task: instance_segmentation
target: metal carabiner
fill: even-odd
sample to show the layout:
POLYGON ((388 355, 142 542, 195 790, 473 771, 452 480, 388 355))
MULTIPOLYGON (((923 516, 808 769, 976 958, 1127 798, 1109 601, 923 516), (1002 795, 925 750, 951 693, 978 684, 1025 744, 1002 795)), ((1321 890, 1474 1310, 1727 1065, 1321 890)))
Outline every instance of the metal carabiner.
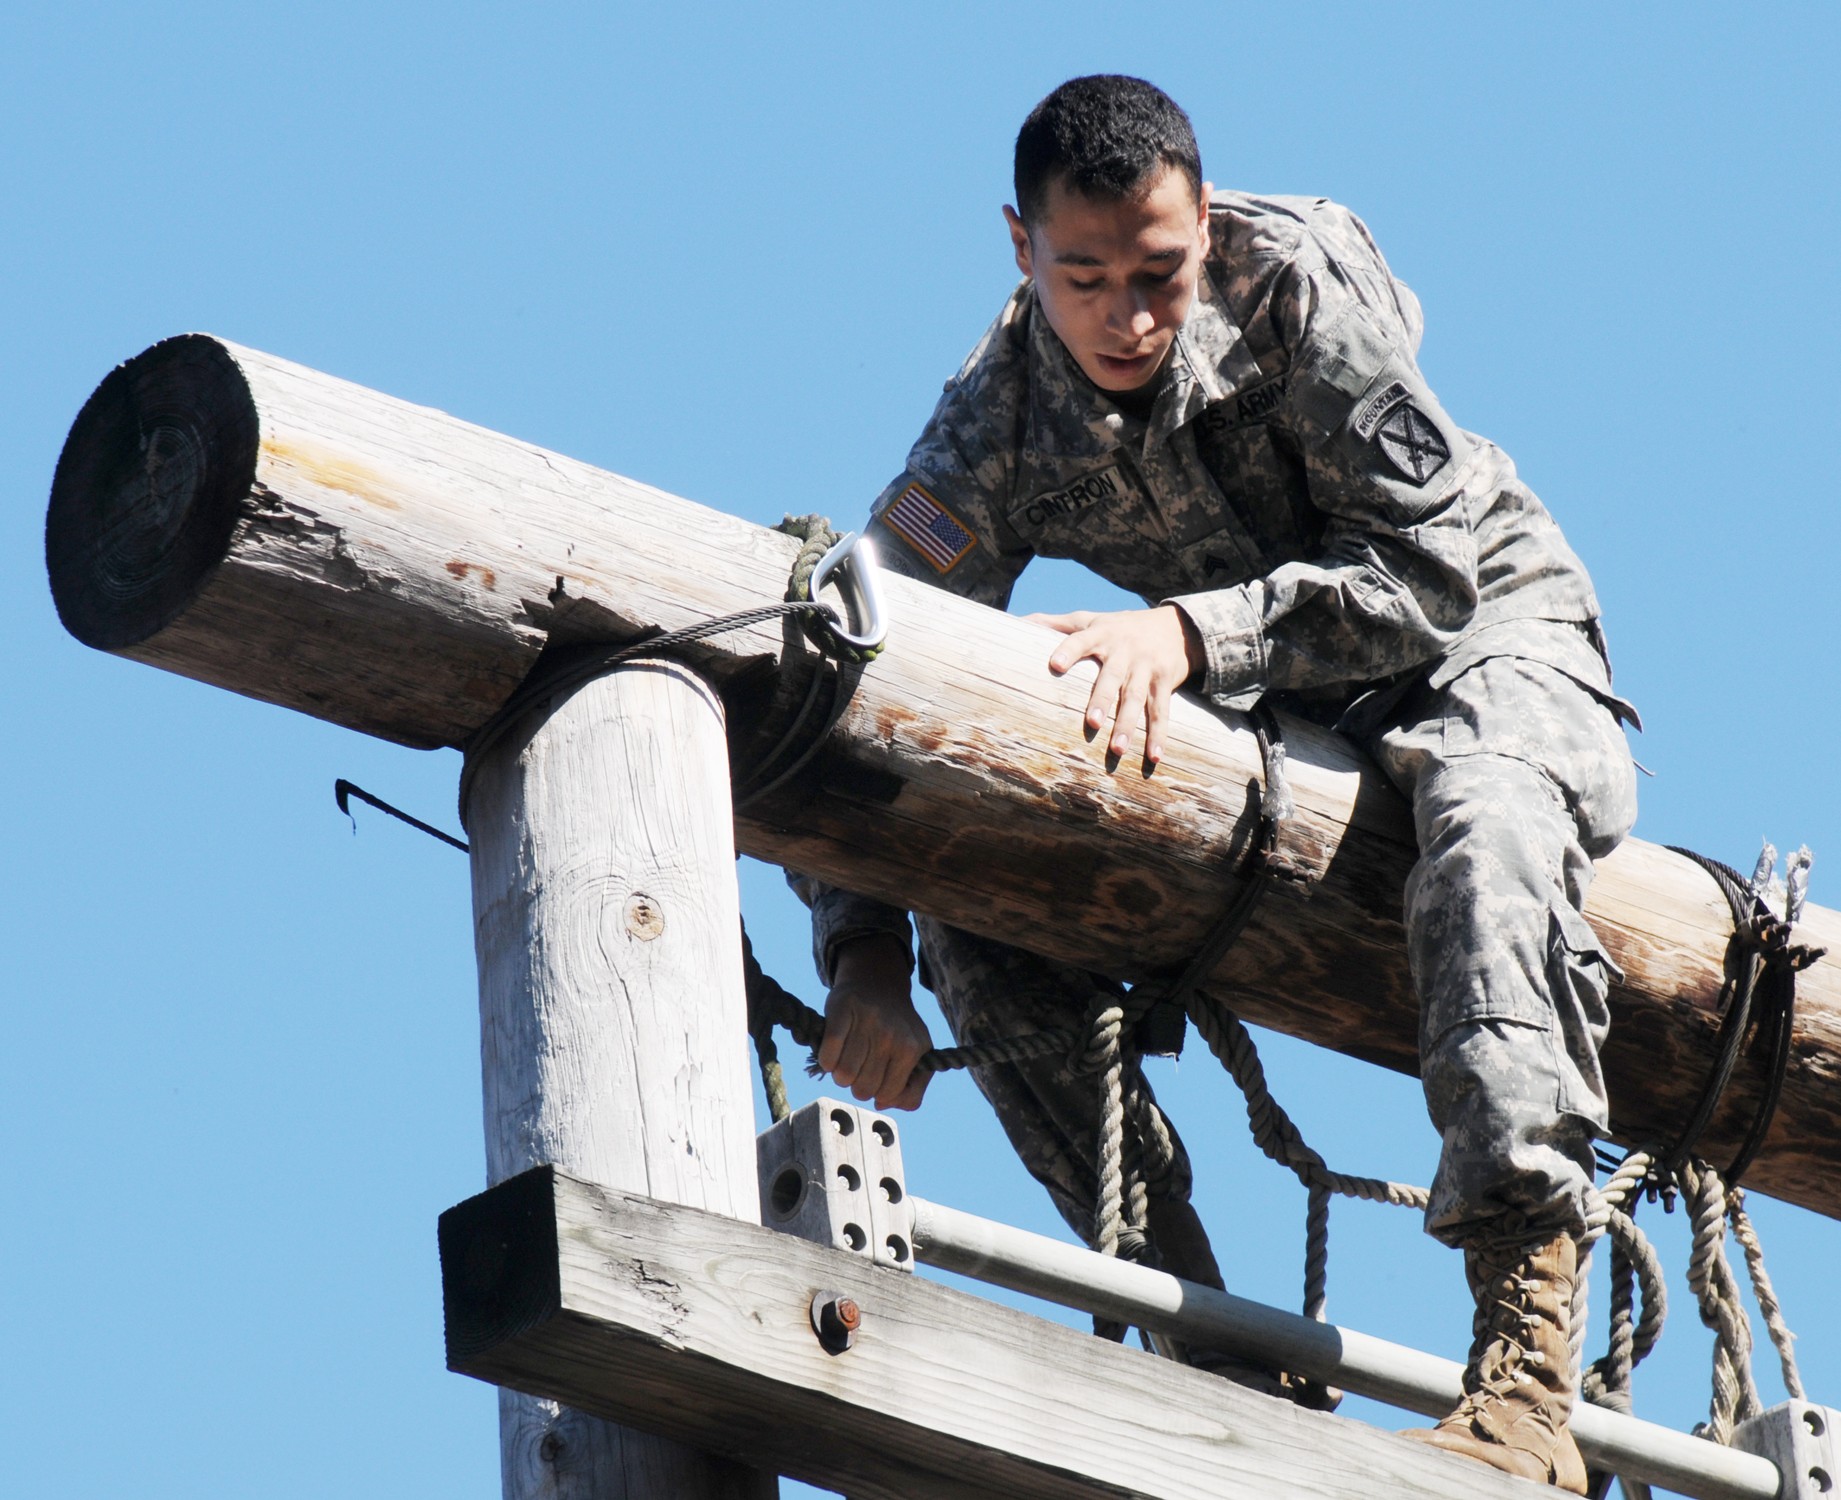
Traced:
POLYGON ((879 565, 872 540, 858 532, 847 533, 824 554, 809 577, 809 596, 816 601, 826 582, 834 582, 845 599, 849 615, 847 623, 832 619, 829 628, 842 643, 866 653, 879 650, 889 631, 877 579, 879 565))

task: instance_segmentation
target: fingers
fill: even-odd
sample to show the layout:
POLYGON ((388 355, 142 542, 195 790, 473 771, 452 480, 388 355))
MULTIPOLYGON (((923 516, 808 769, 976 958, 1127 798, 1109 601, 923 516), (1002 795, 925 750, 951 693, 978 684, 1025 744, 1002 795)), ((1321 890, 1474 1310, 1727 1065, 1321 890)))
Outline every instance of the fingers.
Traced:
POLYGON ((1170 715, 1169 710, 1173 686, 1166 680, 1152 679, 1145 714, 1146 742, 1145 758, 1146 764, 1153 767, 1160 763, 1163 756, 1164 742, 1170 715))
POLYGON ((883 1053, 876 1045, 878 1040, 870 1026, 854 1027, 844 1046, 838 1063, 832 1075, 840 1084, 850 1087, 857 1098, 864 1099, 870 1095, 863 1084, 873 1072, 876 1081, 880 1082, 883 1053))
POLYGON ((915 1108, 925 1091, 928 1075, 918 1069, 920 1058, 931 1048, 931 1037, 916 1016, 913 1026, 900 1025, 881 1034, 875 1058, 858 1079, 853 1091, 858 1099, 874 1098, 877 1108, 915 1108))
POLYGON ((886 1070, 880 1084, 872 1090, 877 1109, 913 1109, 919 1106, 932 1074, 919 1066, 921 1057, 930 1049, 931 1039, 923 1029, 917 1033, 896 1034, 890 1037, 886 1070))
POLYGON ((882 1054, 876 1054, 866 1060, 865 1064, 855 1075, 849 1086, 852 1094, 858 1101, 867 1102, 875 1098, 884 1086, 887 1058, 882 1054))
POLYGON ((1119 682, 1116 674, 1109 674, 1103 662, 1095 679, 1084 714, 1084 724, 1090 739, 1099 733, 1116 713, 1119 696, 1119 682))
POLYGON ((1102 633, 1084 625, 1070 631, 1066 638, 1049 657, 1049 670, 1057 675, 1065 674, 1078 661, 1091 658, 1104 662, 1106 654, 1106 642, 1102 633))
POLYGON ((1095 617, 1093 611, 1078 611, 1069 613, 1032 613, 1024 617, 1029 622, 1038 624, 1064 634, 1071 634, 1088 626, 1095 617))
MULTIPOLYGON (((872 1015, 852 999, 848 990, 834 990, 827 1004, 826 1029, 816 1057, 821 1070, 833 1077, 840 1086, 851 1087, 863 1076, 878 1052, 878 1031, 872 1015)), ((859 1092, 859 1099, 868 1096, 859 1092)))
POLYGON ((1193 669, 1196 652, 1185 616, 1170 605, 1153 610, 1095 614, 1091 612, 1035 617, 1067 634, 1048 659, 1049 670, 1061 675, 1083 660, 1093 660, 1098 667, 1083 716, 1089 740, 1106 734, 1108 755, 1115 761, 1124 758, 1140 725, 1144 731, 1144 764, 1153 768, 1163 759, 1172 694, 1193 669))
POLYGON ((876 1100, 878 1109, 918 1110, 933 1074, 917 1067, 910 1070, 906 1083, 899 1093, 886 1100, 880 1097, 876 1100))
POLYGON ((817 1054, 818 1066, 828 1074, 835 1074, 843 1057, 845 1045, 854 1027, 855 1013, 854 1008, 828 1005, 825 1032, 817 1054))
POLYGON ((1085 723, 1090 738, 1105 732, 1111 726, 1108 753, 1115 758, 1125 755, 1133 729, 1143 720, 1147 695, 1150 691, 1151 671, 1143 662, 1129 657, 1109 656, 1103 660, 1091 691, 1085 715, 1085 723))
POLYGON ((1150 673, 1142 670, 1131 673, 1120 693, 1108 751, 1114 758, 1122 758, 1128 749, 1131 735, 1141 722, 1148 727, 1147 700, 1150 695, 1150 673))
POLYGON ((876 1108, 916 1108, 926 1091, 928 1074, 916 1076, 919 1059, 932 1045, 926 1026, 903 997, 899 1008, 862 996, 850 983, 836 986, 828 1000, 826 1030, 817 1055, 820 1067, 859 1101, 876 1100, 876 1108))
POLYGON ((877 1108, 892 1107, 883 1101, 894 1097, 905 1085, 912 1068, 912 1061, 904 1061, 892 1047, 885 1047, 877 1052, 851 1086, 854 1097, 865 1102, 873 1100, 877 1108))

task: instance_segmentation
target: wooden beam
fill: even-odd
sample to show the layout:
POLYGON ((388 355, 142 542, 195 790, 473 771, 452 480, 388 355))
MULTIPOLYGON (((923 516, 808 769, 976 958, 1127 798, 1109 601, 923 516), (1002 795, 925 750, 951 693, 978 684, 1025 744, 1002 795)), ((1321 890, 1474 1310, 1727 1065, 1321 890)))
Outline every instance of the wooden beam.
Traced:
MULTIPOLYGON (((86 643, 417 746, 462 743, 498 707, 547 643, 683 626, 780 597, 795 545, 789 538, 477 427, 206 336, 159 344, 109 376, 78 418, 58 466, 46 531, 53 591, 65 624, 86 643)), ((1180 966, 1231 894, 1260 761, 1244 722, 1189 699, 1176 705, 1165 765, 1148 779, 1134 763, 1112 768, 1080 732, 1084 672, 1056 680, 1043 669, 1051 638, 1040 627, 892 578, 893 646, 873 667, 845 678, 848 699, 829 744, 796 782, 744 811, 735 832, 744 851, 1129 980, 1180 966)), ((1415 846, 1402 801, 1350 746, 1309 725, 1286 725, 1298 816, 1284 853, 1305 879, 1273 893, 1215 977, 1246 1018, 1403 1071, 1416 1071, 1417 1010, 1404 965, 1399 895, 1415 846)), ((1588 910, 1628 981, 1613 994, 1614 1027, 1605 1058, 1617 1137, 1630 1144, 1673 1136, 1712 1068, 1729 913, 1707 876, 1683 858, 1633 839, 1602 864, 1588 910)), ((1830 959, 1804 974, 1782 1107, 1746 1185, 1841 1216, 1841 965, 1830 959)), ((696 660, 731 702, 732 739, 741 764, 786 725, 786 694, 761 693, 761 664, 782 662, 799 685, 798 640, 768 625, 714 639, 696 660)), ((1763 1087, 1757 1062, 1746 1060, 1703 1144, 1717 1163, 1736 1146, 1763 1087)), ((1841 915, 1812 909, 1805 940, 1841 949, 1841 915)))
POLYGON ((1127 1497, 1359 1500, 1391 1494, 1471 1500, 1527 1494, 1521 1481, 1348 1420, 1309 1412, 1190 1369, 786 1235, 534 1170, 447 1211, 439 1222, 449 1368, 720 1451, 774 1464, 786 1473, 867 1500, 1114 1500, 1127 1497), (852 1348, 835 1355, 821 1347, 810 1322, 814 1292, 850 1296, 863 1314, 852 1348))
MULTIPOLYGON (((488 1181, 495 1183, 551 1163, 664 1200, 758 1221, 760 1215, 723 713, 708 685, 678 662, 638 661, 537 703, 474 763, 471 861, 480 1000, 488 1181)), ((502 1489, 506 1500, 765 1500, 778 1491, 770 1473, 644 1432, 627 1431, 540 1397, 504 1391, 500 1403, 502 1489)))

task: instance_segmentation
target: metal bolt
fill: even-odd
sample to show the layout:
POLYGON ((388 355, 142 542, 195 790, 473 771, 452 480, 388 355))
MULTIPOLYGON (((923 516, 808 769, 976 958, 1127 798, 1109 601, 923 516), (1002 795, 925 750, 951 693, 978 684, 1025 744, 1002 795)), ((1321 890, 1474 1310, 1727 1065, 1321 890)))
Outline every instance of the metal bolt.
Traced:
POLYGON ((829 1353, 839 1354, 852 1347, 855 1334, 862 1324, 861 1308, 852 1298, 839 1293, 820 1290, 813 1296, 810 1313, 812 1326, 822 1347, 829 1353))

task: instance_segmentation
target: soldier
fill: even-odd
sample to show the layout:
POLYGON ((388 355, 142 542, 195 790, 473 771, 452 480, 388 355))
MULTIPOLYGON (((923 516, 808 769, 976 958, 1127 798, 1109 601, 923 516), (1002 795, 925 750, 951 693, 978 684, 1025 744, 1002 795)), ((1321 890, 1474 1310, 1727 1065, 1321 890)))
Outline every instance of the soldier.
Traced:
MULTIPOLYGON (((867 527, 888 567, 1000 609, 1031 556, 1073 557, 1146 601, 1143 610, 1032 616, 1062 637, 1046 663, 1057 674, 1086 659, 1098 666, 1084 721, 1123 757, 1142 726, 1145 774, 1160 760, 1171 692, 1187 684, 1233 710, 1263 699, 1337 728, 1366 747, 1413 805, 1420 855, 1406 888, 1405 925, 1421 1014, 1422 1079, 1442 1148, 1426 1218, 1428 1232, 1462 1250, 1478 1316, 1461 1405, 1421 1438, 1509 1471, 1584 1493, 1585 1471, 1566 1425, 1577 1388, 1568 1320, 1596 1136, 1608 1123, 1598 1052, 1606 1031, 1609 960, 1581 912, 1595 859, 1615 847, 1634 819, 1634 779, 1592 585, 1559 529, 1499 448, 1453 423, 1415 365, 1422 315, 1356 216, 1326 200, 1211 192, 1185 113, 1145 81, 1101 75, 1066 82, 1032 111, 1016 140, 1016 205, 1004 210, 1022 282, 953 380, 867 527)), ((794 881, 813 908, 815 955, 830 994, 820 1064, 879 1107, 915 1107, 927 1082, 912 1066, 931 1041, 911 1002, 908 914, 813 881, 794 881)), ((1108 981, 920 918, 921 970, 961 1042, 1068 1022, 1108 981)), ((979 1081, 1025 1161, 1077 1228, 1093 1219, 1095 1091, 1055 1062, 982 1070, 979 1081)), ((1166 1266, 1218 1283, 1218 1272, 1168 1202, 1149 1228, 1166 1266)))

